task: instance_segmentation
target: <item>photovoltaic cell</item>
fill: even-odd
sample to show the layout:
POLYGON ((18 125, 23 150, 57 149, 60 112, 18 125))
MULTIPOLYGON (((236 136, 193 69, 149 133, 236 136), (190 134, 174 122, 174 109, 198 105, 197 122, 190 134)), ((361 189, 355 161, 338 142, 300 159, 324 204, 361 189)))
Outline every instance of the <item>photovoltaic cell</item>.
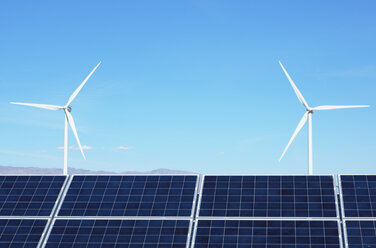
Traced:
POLYGON ((0 176, 0 216, 50 216, 52 210, 65 180, 66 176, 0 176))
POLYGON ((206 217, 337 217, 333 178, 332 176, 205 176, 199 215, 206 217))
POLYGON ((285 220, 281 221, 277 220, 199 220, 195 240, 194 248, 228 248, 232 247, 241 248, 251 247, 258 248, 305 248, 309 247, 316 248, 341 248, 337 221, 299 221, 285 220))
POLYGON ((342 192, 343 205, 344 213, 344 217, 376 217, 376 175, 340 175, 342 192))
POLYGON ((189 228, 189 220, 102 220, 75 220, 57 219, 47 241, 46 248, 80 247, 94 247, 111 248, 115 247, 144 248, 185 248, 187 244, 189 228))
POLYGON ((196 185, 197 176, 74 176, 73 180, 70 186, 59 212, 59 216, 183 216, 187 217, 191 216, 196 185))
POLYGON ((351 248, 361 248, 365 247, 370 248, 375 248, 376 246, 376 221, 366 220, 368 221, 348 221, 347 219, 346 224, 346 230, 348 247, 351 248))
POLYGON ((47 222, 47 220, 41 219, 0 219, 0 247, 3 248, 21 248, 19 247, 32 248, 37 247, 38 244, 47 222))

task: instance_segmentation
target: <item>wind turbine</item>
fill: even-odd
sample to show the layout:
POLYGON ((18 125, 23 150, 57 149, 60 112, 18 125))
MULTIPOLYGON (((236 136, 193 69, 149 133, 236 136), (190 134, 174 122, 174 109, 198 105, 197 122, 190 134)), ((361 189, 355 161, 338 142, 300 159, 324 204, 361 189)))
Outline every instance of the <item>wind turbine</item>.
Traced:
POLYGON ((346 109, 344 108, 358 108, 369 107, 369 105, 325 105, 314 107, 313 108, 308 105, 303 96, 300 92, 287 72, 279 60, 279 63, 287 77, 292 87, 293 88, 298 99, 303 105, 305 107, 306 111, 299 123, 287 145, 282 154, 279 160, 280 162, 290 145, 296 136, 304 125, 308 118, 308 169, 309 175, 313 175, 312 141, 312 115, 314 111, 321 110, 346 109))
POLYGON ((68 174, 68 122, 73 132, 78 144, 79 148, 84 159, 86 160, 82 147, 79 140, 74 121, 71 112, 72 109, 70 105, 87 81, 98 67, 101 63, 100 61, 84 80, 77 89, 73 92, 65 106, 52 105, 42 104, 27 103, 15 102, 9 102, 12 104, 22 105, 35 107, 44 109, 53 110, 63 110, 65 115, 65 119, 64 140, 64 161, 63 174, 66 175, 68 174))

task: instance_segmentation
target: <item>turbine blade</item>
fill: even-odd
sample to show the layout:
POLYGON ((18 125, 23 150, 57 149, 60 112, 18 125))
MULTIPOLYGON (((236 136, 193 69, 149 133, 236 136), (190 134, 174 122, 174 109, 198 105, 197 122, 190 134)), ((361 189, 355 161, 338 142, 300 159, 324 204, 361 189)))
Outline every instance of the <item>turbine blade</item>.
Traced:
POLYGON ((306 122, 307 121, 308 111, 303 115, 303 116, 298 125, 289 141, 280 158, 279 160, 280 162, 286 152, 290 145, 294 139, 306 122))
POLYGON ((74 134, 80 150, 82 155, 85 160, 86 160, 86 158, 83 151, 82 147, 80 143, 80 140, 79 140, 75 125, 72 115, 70 114, 71 113, 65 110, 65 113, 67 117, 69 123, 74 134))
POLYGON ((19 105, 30 106, 44 109, 53 110, 57 110, 62 109, 65 107, 55 105, 41 104, 26 103, 16 102, 11 102, 9 103, 19 105))
POLYGON ((69 99, 66 105, 67 106, 71 105, 70 104, 75 98, 80 91, 87 81, 98 67, 101 63, 100 61, 96 66, 84 80, 80 85, 74 92, 69 99))
POLYGON ((296 95, 300 102, 304 105, 306 109, 309 109, 309 107, 303 96, 296 86, 291 78, 280 61, 279 62, 279 63, 288 79, 291 85, 294 90, 296 95))
POLYGON ((323 106, 318 106, 313 108, 312 110, 328 110, 339 109, 354 108, 358 108, 371 107, 368 105, 321 105, 323 106))

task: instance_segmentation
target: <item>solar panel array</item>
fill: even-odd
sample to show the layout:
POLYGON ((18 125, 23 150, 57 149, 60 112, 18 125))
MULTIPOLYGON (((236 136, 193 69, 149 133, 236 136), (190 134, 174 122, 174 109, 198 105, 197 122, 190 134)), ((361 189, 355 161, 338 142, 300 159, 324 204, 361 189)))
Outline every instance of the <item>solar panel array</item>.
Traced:
POLYGON ((331 248, 340 247, 353 248, 376 247, 376 175, 338 175, 338 181, 340 202, 338 203, 333 176, 225 176, 169 175, 132 175, 94 176, 0 176, 0 247, 135 247, 220 248, 270 247, 274 248, 323 247, 331 248), (343 224, 344 241, 342 244, 341 220, 343 224))

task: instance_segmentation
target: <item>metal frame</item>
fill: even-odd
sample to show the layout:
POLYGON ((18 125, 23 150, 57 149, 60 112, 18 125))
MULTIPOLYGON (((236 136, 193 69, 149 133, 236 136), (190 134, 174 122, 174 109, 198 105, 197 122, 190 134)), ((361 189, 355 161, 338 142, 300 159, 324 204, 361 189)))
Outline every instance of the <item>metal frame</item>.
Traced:
MULTIPOLYGON (((219 217, 207 217, 203 216, 202 218, 200 215, 200 210, 202 198, 202 194, 204 186, 205 178, 207 176, 305 176, 309 177, 318 176, 331 176, 333 181, 333 188, 335 200, 336 212, 336 217, 278 217, 276 218, 290 219, 299 219, 303 220, 308 219, 315 219, 334 220, 340 219, 339 211, 338 209, 339 207, 336 194, 336 186, 335 177, 333 174, 323 175, 276 175, 254 174, 240 174, 228 175, 212 174, 214 175, 209 174, 205 174, 203 175, 202 176, 202 180, 200 192, 198 205, 197 210, 196 219, 205 218, 221 218, 219 217)), ((261 218, 259 217, 222 217, 225 218, 241 218, 248 219, 261 218)), ((277 217, 260 217, 264 219, 266 219, 275 218, 277 217)))
POLYGON ((68 179, 64 189, 62 192, 61 198, 59 200, 61 201, 57 202, 57 208, 54 216, 52 217, 55 218, 59 216, 59 214, 60 210, 66 196, 68 190, 69 190, 71 183, 73 179, 73 176, 67 175, 68 179))
POLYGON ((226 218, 214 218, 216 219, 210 218, 199 218, 201 219, 197 219, 194 228, 192 243, 190 248, 194 248, 196 239, 198 223, 201 220, 219 220, 217 221, 230 220, 249 221, 255 221, 259 220, 268 221, 333 221, 337 222, 338 234, 340 248, 343 248, 342 234, 341 227, 341 221, 338 219, 325 219, 327 220, 319 219, 304 219, 306 220, 300 219, 281 219, 271 218, 267 219, 261 218, 250 218, 246 219, 242 218, 230 218, 232 219, 226 218))
POLYGON ((343 221, 345 219, 346 219, 344 208, 343 194, 342 187, 341 174, 339 174, 338 176, 337 174, 338 182, 338 186, 340 199, 341 209, 340 209, 343 221))
POLYGON ((192 204, 191 215, 190 217, 193 219, 195 218, 195 213, 196 215, 195 211, 196 203, 198 201, 197 197, 198 199, 198 190, 200 186, 200 175, 196 175, 196 186, 195 186, 193 202, 192 204))
POLYGON ((343 229, 344 235, 343 233, 344 238, 344 242, 345 248, 348 248, 348 238, 347 233, 346 220, 343 220, 342 223, 343 229))

